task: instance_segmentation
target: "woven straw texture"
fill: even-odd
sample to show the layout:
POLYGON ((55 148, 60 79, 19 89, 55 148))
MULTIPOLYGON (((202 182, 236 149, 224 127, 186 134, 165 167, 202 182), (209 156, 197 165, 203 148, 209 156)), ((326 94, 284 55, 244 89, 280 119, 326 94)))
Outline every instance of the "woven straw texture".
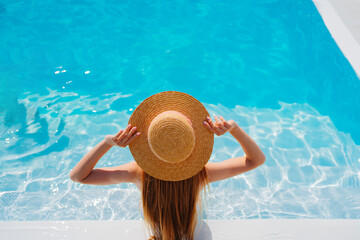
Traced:
POLYGON ((182 161, 186 159, 192 152, 195 145, 195 134, 193 129, 191 125, 186 118, 186 117, 174 111, 165 111, 153 119, 148 130, 148 140, 150 147, 152 151, 157 157, 166 162, 173 163, 177 163, 182 161))
POLYGON ((134 111, 128 122, 133 126, 136 126, 141 135, 133 142, 128 146, 136 162, 146 173, 155 178, 167 181, 180 181, 191 177, 195 175, 203 168, 210 158, 212 152, 214 140, 214 135, 204 126, 203 122, 209 114, 204 106, 195 98, 185 93, 174 91, 168 91, 153 95, 143 101, 134 111), (195 145, 191 154, 184 160, 178 163, 167 163, 158 158, 152 151, 148 142, 148 129, 152 121, 156 116, 165 111, 173 111, 177 111, 191 120, 195 135, 195 145))

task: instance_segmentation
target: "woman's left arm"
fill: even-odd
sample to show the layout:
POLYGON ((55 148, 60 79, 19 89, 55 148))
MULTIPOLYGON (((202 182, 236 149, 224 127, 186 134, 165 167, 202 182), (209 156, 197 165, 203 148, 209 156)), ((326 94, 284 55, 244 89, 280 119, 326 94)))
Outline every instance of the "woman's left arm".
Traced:
POLYGON ((120 130, 119 133, 113 136, 112 135, 108 135, 80 160, 78 164, 74 167, 70 173, 70 177, 73 181, 85 184, 106 185, 110 184, 114 184, 122 182, 132 182, 136 181, 135 177, 138 172, 138 168, 139 168, 135 162, 125 164, 115 167, 109 167, 105 168, 93 169, 99 160, 111 147, 116 146, 125 147, 137 138, 140 134, 140 132, 136 132, 136 127, 133 127, 129 124, 124 130, 120 130))

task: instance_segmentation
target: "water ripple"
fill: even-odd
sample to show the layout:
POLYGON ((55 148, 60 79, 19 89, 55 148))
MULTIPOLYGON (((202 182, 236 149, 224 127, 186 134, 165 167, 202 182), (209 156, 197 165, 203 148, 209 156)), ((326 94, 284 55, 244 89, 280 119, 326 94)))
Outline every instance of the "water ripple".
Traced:
MULTIPOLYGON (((2 118, 0 124, 0 138, 3 143, 0 147, 2 154, 0 164, 0 220, 9 220, 142 219, 139 207, 140 192, 132 184, 122 184, 114 186, 91 186, 73 183, 68 177, 68 173, 86 152, 106 135, 114 133, 126 126, 132 110, 115 110, 111 107, 114 102, 123 109, 135 109, 122 100, 131 96, 118 93, 108 94, 97 97, 82 95, 72 92, 60 92, 49 89, 46 95, 27 93, 19 101, 21 113, 12 117, 12 121, 6 121, 2 118), (37 141, 37 134, 45 134, 49 137, 42 144, 37 141), (29 144, 18 149, 16 147, 20 142, 29 144), (13 135, 18 140, 5 142, 13 135), (29 129, 19 131, 15 129, 29 129)), ((227 119, 233 119, 246 131, 250 134, 263 150, 267 157, 266 164, 253 171, 211 185, 204 201, 206 218, 230 219, 253 218, 355 218, 360 216, 360 197, 358 190, 360 183, 360 147, 355 144, 349 135, 338 131, 327 116, 322 116, 313 108, 307 104, 294 104, 280 103, 281 109, 253 108, 238 106, 232 109, 224 106, 204 103, 211 115, 218 114, 222 115, 227 119)), ((245 154, 240 146, 230 135, 215 137, 214 151, 210 160, 216 162, 245 154)), ((98 164, 99 167, 120 165, 133 159, 128 149, 111 149, 98 164)))

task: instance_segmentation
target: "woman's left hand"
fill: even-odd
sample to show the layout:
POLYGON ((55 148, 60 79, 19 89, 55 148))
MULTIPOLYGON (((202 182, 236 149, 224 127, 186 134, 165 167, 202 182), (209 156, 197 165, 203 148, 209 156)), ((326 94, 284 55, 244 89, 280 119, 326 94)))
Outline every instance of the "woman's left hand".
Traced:
POLYGON ((231 130, 236 124, 233 120, 229 120, 227 121, 221 116, 219 116, 219 118, 216 116, 214 117, 216 122, 215 122, 209 117, 207 117, 206 121, 203 122, 206 127, 212 132, 218 136, 220 136, 231 130))
POLYGON ((132 127, 130 123, 124 130, 120 130, 116 135, 107 135, 105 138, 105 143, 112 147, 114 146, 125 147, 129 145, 132 142, 141 134, 140 132, 136 132, 136 127, 132 127))

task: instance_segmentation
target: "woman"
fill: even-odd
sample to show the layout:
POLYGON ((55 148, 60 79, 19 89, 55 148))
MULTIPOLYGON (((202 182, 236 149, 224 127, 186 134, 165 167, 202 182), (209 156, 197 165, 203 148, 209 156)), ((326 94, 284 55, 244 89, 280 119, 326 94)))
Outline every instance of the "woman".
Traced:
POLYGON ((207 184, 235 176, 258 167, 265 162, 265 156, 256 143, 232 120, 227 121, 222 117, 215 116, 215 122, 210 118, 206 109, 198 100, 187 94, 174 91, 168 91, 153 95, 143 101, 135 110, 130 118, 128 126, 114 135, 109 135, 82 158, 70 173, 70 177, 73 181, 85 184, 107 185, 127 182, 134 183, 140 190, 142 194, 142 203, 145 221, 151 229, 153 240, 193 239, 197 217, 197 206, 199 198, 199 193, 207 184), (241 144, 246 156, 232 158, 218 163, 208 163, 213 148, 214 134, 220 136, 228 132, 241 144), (97 162, 110 148, 115 146, 124 147, 129 146, 135 161, 115 167, 100 168, 94 169, 97 162))

